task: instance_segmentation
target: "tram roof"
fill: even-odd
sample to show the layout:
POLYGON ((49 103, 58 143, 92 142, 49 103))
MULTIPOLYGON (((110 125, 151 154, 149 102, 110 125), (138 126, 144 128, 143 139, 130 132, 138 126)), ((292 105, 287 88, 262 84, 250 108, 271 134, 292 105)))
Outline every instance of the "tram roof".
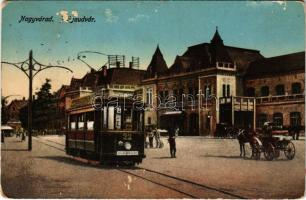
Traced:
POLYGON ((86 110, 91 111, 95 110, 95 108, 104 106, 105 105, 109 105, 107 106, 113 105, 117 105, 115 104, 121 105, 125 104, 123 105, 130 106, 134 104, 132 103, 135 103, 139 105, 140 103, 143 104, 141 101, 133 99, 130 97, 115 97, 109 98, 111 97, 98 96, 93 94, 91 95, 90 95, 82 97, 75 99, 72 100, 71 109, 70 107, 69 111, 76 110, 86 110), (100 103, 102 99, 102 104, 100 103))

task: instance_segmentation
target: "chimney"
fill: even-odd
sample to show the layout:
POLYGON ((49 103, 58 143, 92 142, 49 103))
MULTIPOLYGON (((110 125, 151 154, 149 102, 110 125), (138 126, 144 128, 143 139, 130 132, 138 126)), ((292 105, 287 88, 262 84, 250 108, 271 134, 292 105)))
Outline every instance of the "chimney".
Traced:
POLYGON ((129 62, 129 68, 132 69, 133 67, 133 62, 129 62))
POLYGON ((102 72, 104 77, 108 76, 107 75, 107 66, 105 64, 102 68, 102 72))
POLYGON ((116 67, 119 68, 120 68, 120 62, 118 60, 116 63, 116 67))

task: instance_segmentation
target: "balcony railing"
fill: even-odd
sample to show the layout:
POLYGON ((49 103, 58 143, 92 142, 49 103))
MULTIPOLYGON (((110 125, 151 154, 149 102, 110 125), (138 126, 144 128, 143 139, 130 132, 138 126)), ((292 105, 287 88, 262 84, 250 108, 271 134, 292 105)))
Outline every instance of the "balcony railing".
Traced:
POLYGON ((225 104, 232 104, 234 110, 237 111, 253 111, 254 109, 254 97, 248 97, 236 96, 233 96, 229 97, 220 97, 219 99, 219 103, 220 105, 225 104))
POLYGON ((293 94, 291 95, 286 95, 272 96, 260 97, 256 97, 256 102, 257 104, 270 103, 282 102, 297 101, 304 101, 305 95, 303 94, 293 94))

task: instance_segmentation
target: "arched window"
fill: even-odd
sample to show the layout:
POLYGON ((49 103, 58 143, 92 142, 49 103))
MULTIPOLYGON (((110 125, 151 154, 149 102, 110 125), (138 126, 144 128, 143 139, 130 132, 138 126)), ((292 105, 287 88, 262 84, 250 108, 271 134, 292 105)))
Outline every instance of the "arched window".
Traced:
POLYGON ((301 93, 301 84, 297 82, 295 83, 293 83, 292 86, 292 94, 297 94, 301 93))
POLYGON ((300 112, 291 112, 290 115, 290 126, 300 126, 301 124, 301 116, 300 112))
POLYGON ((273 116, 273 125, 278 128, 281 129, 283 126, 283 114, 281 113, 274 113, 273 116))
POLYGON ((264 123, 267 121, 267 114, 262 113, 258 115, 257 118, 257 127, 258 127, 262 128, 264 123))
POLYGON ((276 95, 284 95, 285 93, 284 85, 282 84, 280 84, 275 87, 276 95))
POLYGON ((269 96, 269 87, 268 86, 265 86, 261 87, 261 96, 269 96))
POLYGON ((249 87, 248 89, 247 87, 246 94, 247 96, 251 97, 255 97, 255 88, 251 87, 249 87))

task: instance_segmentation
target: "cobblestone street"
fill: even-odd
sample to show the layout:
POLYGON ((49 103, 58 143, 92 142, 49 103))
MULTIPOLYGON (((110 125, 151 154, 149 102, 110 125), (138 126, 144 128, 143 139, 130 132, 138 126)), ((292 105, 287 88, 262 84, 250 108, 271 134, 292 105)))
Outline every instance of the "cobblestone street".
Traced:
POLYGON ((1 158, 2 190, 7 197, 14 198, 298 198, 304 194, 305 150, 304 138, 298 141, 293 141, 297 151, 294 160, 287 160, 283 153, 277 160, 267 161, 263 157, 258 161, 239 157, 239 146, 237 140, 227 139, 215 139, 200 137, 177 137, 177 159, 170 158, 169 147, 166 138, 162 138, 165 145, 163 149, 146 149, 147 158, 137 167, 111 167, 88 164, 81 160, 75 160, 65 154, 64 149, 64 136, 58 136, 33 137, 33 152, 27 152, 27 142, 21 142, 15 137, 7 138, 2 146, 2 153, 1 158))

